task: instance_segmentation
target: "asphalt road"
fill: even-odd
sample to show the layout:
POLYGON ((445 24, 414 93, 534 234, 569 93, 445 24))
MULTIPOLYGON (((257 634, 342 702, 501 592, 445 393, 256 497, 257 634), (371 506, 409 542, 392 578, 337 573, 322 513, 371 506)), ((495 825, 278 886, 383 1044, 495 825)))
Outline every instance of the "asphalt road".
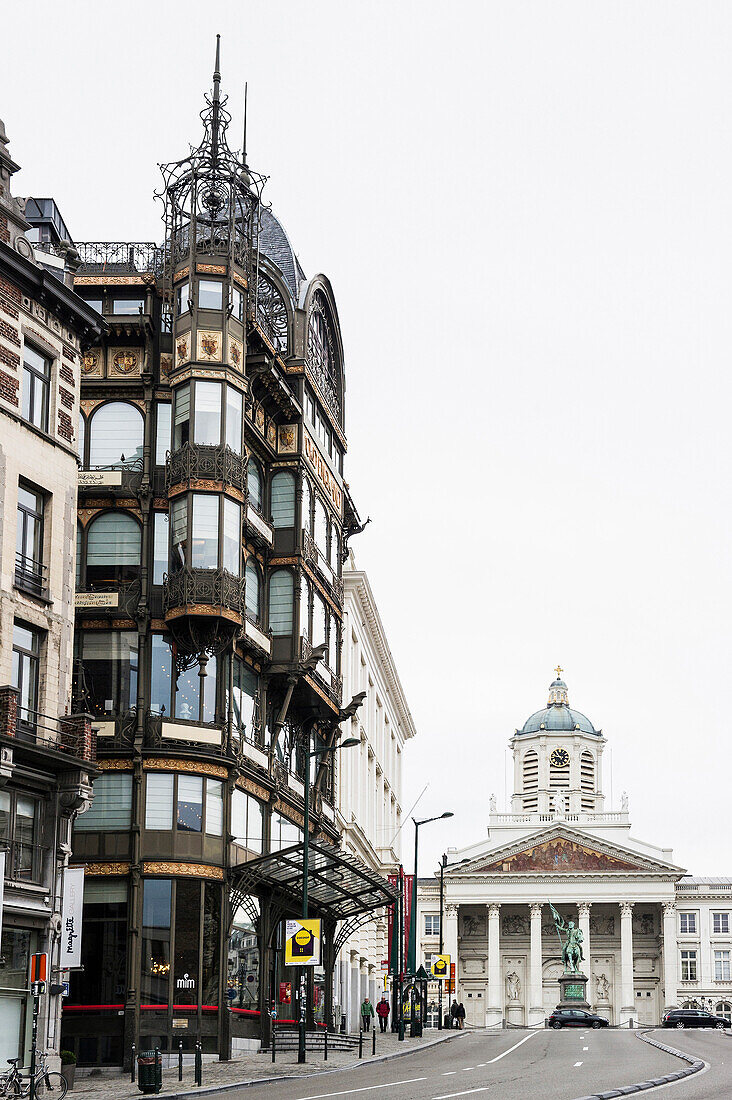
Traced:
MULTIPOLYGON (((729 1100, 732 1096, 732 1038, 729 1033, 722 1033, 708 1029, 659 1029, 650 1033, 655 1040, 682 1051, 706 1062, 709 1068, 667 1088, 672 1092, 663 1095, 666 1100, 729 1100)), ((682 1065, 681 1061, 675 1060, 679 1069, 682 1065)))
MULTIPOLYGON (((521 1100, 568 1100, 642 1081, 684 1068, 685 1063, 639 1040, 634 1031, 566 1029, 558 1032, 509 1030, 495 1033, 471 1031, 436 1046, 403 1057, 303 1079, 262 1084, 228 1092, 230 1100, 267 1100, 338 1100, 349 1096, 364 1100, 466 1100, 521 1100)), ((687 1049, 694 1043, 709 1043, 716 1055, 729 1053, 732 1062, 732 1041, 721 1034, 699 1035, 667 1031, 654 1036, 671 1046, 687 1049)), ((711 1071, 702 1075, 702 1091, 683 1093, 684 1084, 677 1086, 679 1099, 720 1096, 730 1100, 732 1089, 717 1093, 704 1091, 704 1081, 711 1081, 711 1071)))

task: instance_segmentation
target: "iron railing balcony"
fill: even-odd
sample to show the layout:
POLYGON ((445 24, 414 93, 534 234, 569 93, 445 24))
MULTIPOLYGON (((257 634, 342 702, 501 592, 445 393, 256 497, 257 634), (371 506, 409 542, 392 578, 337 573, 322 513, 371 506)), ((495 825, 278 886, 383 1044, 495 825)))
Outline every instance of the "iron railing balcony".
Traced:
POLYGON ((306 529, 302 529, 302 541, 303 555, 306 562, 316 569, 327 585, 337 603, 342 607, 344 596, 344 586, 343 581, 329 563, 311 535, 306 529))
POLYGON ((237 617, 243 617, 245 610, 245 580, 222 569, 194 569, 181 570, 165 575, 163 583, 163 609, 166 616, 175 617, 186 614, 186 609, 191 609, 189 614, 196 614, 195 608, 200 606, 220 608, 225 611, 234 612, 237 617))
POLYGON ((172 487, 202 480, 216 481, 233 487, 244 493, 246 485, 247 461, 246 456, 237 454, 227 445, 205 445, 188 442, 166 456, 166 486, 168 493, 172 487))
POLYGON ((26 555, 16 552, 15 579, 15 587, 32 595, 43 598, 47 598, 47 567, 41 562, 36 561, 26 555))

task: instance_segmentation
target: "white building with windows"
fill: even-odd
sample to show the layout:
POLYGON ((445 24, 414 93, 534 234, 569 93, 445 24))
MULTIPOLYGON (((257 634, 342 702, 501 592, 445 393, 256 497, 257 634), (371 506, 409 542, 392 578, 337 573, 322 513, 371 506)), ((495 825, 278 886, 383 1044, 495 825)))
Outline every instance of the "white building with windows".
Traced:
MULTIPOLYGON (((337 823, 342 832, 342 847, 385 876, 397 870, 401 856, 402 794, 403 759, 406 743, 416 732, 367 575, 356 567, 352 551, 343 569, 344 609, 342 668, 344 682, 343 697, 346 702, 361 691, 367 693, 363 703, 350 725, 342 725, 343 737, 358 737, 360 746, 337 753, 338 781, 337 823)), ((377 1001, 383 989, 388 951, 386 917, 368 917, 342 944, 336 971, 335 1011, 346 1015, 348 1030, 358 1030, 360 1004, 365 996, 377 1001)))
MULTIPOLYGON (((626 794, 618 807, 606 806, 601 768, 606 738, 584 714, 570 708, 566 683, 558 678, 551 684, 546 707, 532 714, 510 740, 514 763, 514 786, 509 812, 498 812, 495 797, 490 797, 487 836, 476 844, 448 853, 449 865, 444 874, 444 949, 456 964, 457 999, 465 1005, 467 1022, 477 1026, 512 1024, 540 1027, 559 999, 557 978, 562 971, 561 952, 548 902, 579 927, 583 934, 587 996, 593 1010, 618 1025, 658 1023, 667 1007, 677 1006, 707 1009, 731 1018, 732 880, 690 878, 674 861, 672 852, 633 837, 626 794)), ((439 879, 420 881, 418 912, 423 955, 427 958, 439 947, 439 879)))

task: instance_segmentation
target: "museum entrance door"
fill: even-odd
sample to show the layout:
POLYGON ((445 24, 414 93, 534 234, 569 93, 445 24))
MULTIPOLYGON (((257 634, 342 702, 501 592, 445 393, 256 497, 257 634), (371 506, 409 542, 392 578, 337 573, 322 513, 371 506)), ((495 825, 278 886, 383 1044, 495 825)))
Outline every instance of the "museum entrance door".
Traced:
POLYGON ((646 984, 636 982, 634 993, 634 1002, 639 1025, 657 1025, 659 1021, 659 1015, 656 1000, 656 986, 652 983, 646 984))

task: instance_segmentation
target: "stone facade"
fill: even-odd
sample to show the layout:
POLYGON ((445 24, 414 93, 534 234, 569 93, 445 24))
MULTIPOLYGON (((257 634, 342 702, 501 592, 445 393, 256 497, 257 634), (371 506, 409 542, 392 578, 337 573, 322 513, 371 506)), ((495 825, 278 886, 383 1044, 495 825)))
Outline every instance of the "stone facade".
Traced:
MULTIPOLYGON (((347 700, 363 690, 367 695, 358 713, 343 729, 343 736, 360 738, 360 746, 339 753, 337 822, 342 832, 344 849, 359 856, 369 866, 385 876, 399 868, 401 846, 403 757, 406 744, 416 733, 366 573, 358 569, 351 553, 344 569, 344 629, 343 652, 344 696, 347 700)), ((381 912, 375 919, 370 919, 343 944, 337 969, 336 999, 351 1031, 357 1031, 360 1025, 359 1011, 364 995, 373 1001, 380 998, 388 952, 386 919, 381 912)))

